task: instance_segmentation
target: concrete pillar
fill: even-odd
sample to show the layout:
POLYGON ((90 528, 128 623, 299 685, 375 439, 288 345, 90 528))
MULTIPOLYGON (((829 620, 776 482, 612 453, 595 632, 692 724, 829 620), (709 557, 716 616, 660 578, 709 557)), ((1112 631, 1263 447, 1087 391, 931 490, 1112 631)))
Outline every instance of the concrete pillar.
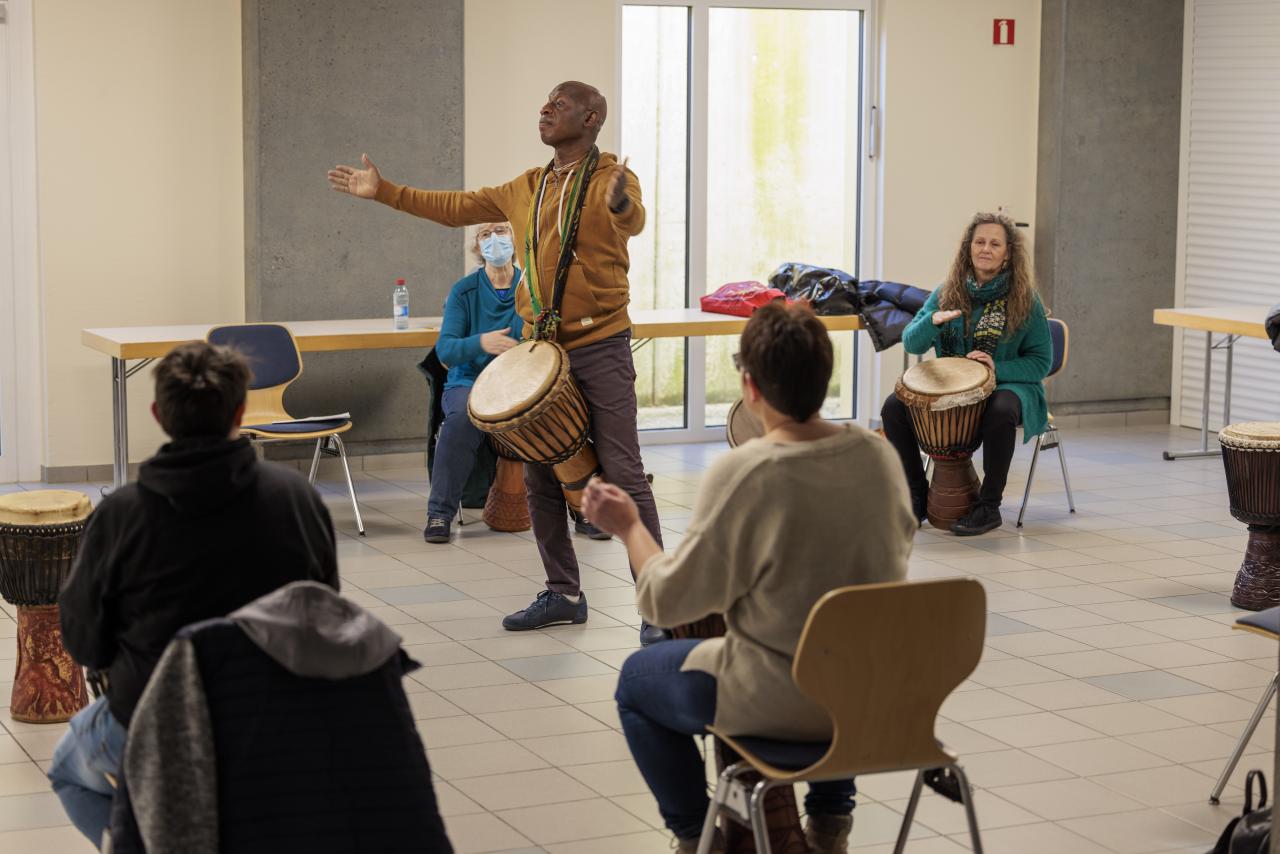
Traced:
POLYGON ((1072 329, 1069 365, 1048 387, 1055 414, 1168 409, 1171 383, 1171 332, 1151 324, 1151 310, 1173 304, 1181 109, 1183 0, 1042 0, 1035 262, 1046 303, 1072 329))
MULTIPOLYGON (((365 4, 319 0, 304 2, 243 0, 246 245, 246 317, 251 321, 383 317, 390 326, 392 287, 397 276, 409 281, 411 315, 440 315, 449 286, 461 275, 462 234, 328 189, 324 172, 336 163, 356 164, 366 151, 387 177, 423 188, 460 189, 463 169, 463 0, 382 0, 365 4)), ((348 449, 360 453, 418 450, 425 446, 425 385, 415 366, 424 353, 403 350, 305 354, 305 374, 287 393, 285 404, 295 416, 351 411, 355 425, 348 435, 348 449)))

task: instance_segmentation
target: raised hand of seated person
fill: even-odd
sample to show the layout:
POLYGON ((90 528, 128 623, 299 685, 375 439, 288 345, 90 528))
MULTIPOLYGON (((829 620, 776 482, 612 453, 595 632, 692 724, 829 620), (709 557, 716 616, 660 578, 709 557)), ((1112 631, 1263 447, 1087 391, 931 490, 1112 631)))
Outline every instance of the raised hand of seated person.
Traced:
POLYGON ((623 490, 598 478, 592 478, 583 494, 583 513, 598 529, 622 537, 635 525, 640 524, 638 509, 633 499, 623 490))

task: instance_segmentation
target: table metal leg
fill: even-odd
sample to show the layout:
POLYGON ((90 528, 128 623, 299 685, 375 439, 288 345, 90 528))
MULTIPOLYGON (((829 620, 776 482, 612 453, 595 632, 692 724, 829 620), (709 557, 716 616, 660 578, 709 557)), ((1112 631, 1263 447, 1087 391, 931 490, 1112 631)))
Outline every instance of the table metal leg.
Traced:
POLYGON ((1239 336, 1233 335, 1227 335, 1225 341, 1226 357, 1224 387, 1224 407, 1223 426, 1231 424, 1231 405, 1232 371, 1234 344, 1239 336))
MULTIPOLYGON (((1178 451, 1165 451, 1162 456, 1166 460, 1173 460, 1185 458, 1199 458, 1221 456, 1221 449, 1209 449, 1209 418, 1211 395, 1213 332, 1206 332, 1201 429, 1201 446, 1198 450, 1178 451)), ((1230 365, 1232 337, 1227 335, 1228 364, 1226 401, 1229 408, 1230 365)))
POLYGON ((112 490, 127 484, 129 462, 127 388, 127 382, 132 376, 152 363, 154 358, 144 358, 129 368, 126 359, 112 357, 113 453, 113 479, 112 490))
POLYGON ((113 488, 118 489, 128 481, 128 435, 127 412, 127 384, 128 374, 126 360, 112 356, 113 456, 113 488))

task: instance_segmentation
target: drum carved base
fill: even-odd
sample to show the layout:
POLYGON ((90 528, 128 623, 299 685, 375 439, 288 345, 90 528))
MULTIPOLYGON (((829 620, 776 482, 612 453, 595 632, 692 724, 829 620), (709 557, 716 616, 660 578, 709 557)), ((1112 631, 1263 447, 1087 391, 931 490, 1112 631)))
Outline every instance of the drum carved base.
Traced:
MULTIPOLYGON (((769 791, 764 802, 770 847, 773 854, 808 854, 793 786, 780 786, 769 791)), ((756 848, 750 828, 739 823, 722 810, 720 820, 720 826, 726 842, 725 854, 755 854, 756 848)), ((670 628, 670 634, 677 639, 722 637, 726 631, 723 615, 712 614, 696 622, 670 628)), ((718 739, 714 739, 717 777, 727 766, 740 762, 742 757, 718 739)), ((742 779, 759 780, 759 775, 747 775, 742 779)))
POLYGON ((17 629, 18 657, 10 708, 13 720, 31 723, 58 723, 66 721, 90 702, 82 670, 72 659, 63 646, 57 605, 17 607, 17 629))
POLYGON ((524 481, 524 466, 521 462, 499 457, 495 478, 487 497, 481 520, 494 531, 505 532, 523 532, 531 529, 531 520, 528 509, 526 488, 524 481))
POLYGON ((1236 607, 1249 610, 1260 610, 1280 605, 1280 527, 1267 530, 1250 530, 1244 558, 1236 577, 1230 601, 1236 607))
MULTIPOLYGON (((805 854, 809 851, 804 837, 793 786, 782 786, 771 790, 765 795, 764 805, 770 850, 776 854, 805 854)), ((725 839, 725 854, 757 854, 751 829, 722 812, 720 825, 725 839)), ((717 771, 739 762, 741 757, 721 741, 716 740, 717 771)), ((745 782, 753 783, 761 778, 753 772, 742 777, 745 782)))
POLYGON ((934 469, 927 500, 927 517, 933 527, 949 532, 952 525, 970 511, 978 496, 979 482, 970 458, 956 460, 934 459, 934 469))

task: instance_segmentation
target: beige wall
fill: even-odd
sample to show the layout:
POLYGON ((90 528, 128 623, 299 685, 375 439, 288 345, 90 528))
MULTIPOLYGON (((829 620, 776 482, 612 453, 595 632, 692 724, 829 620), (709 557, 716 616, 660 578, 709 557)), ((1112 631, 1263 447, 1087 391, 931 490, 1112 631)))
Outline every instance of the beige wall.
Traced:
MULTIPOLYGON (((1003 206, 1021 221, 1030 222, 1035 209, 1040 0, 883 0, 879 13, 879 103, 883 127, 880 183, 882 200, 878 263, 864 265, 862 273, 932 288, 945 274, 963 227, 974 212, 1003 206), (991 36, 994 18, 1015 18, 1016 45, 994 47, 991 36)), ((548 158, 534 134, 534 114, 549 87, 563 78, 580 78, 596 84, 616 104, 618 65, 617 5, 607 0, 466 0, 465 103, 466 107, 465 178, 467 188, 502 181, 548 158), (529 55, 523 48, 528 32, 547 33, 572 21, 574 49, 529 55), (494 116, 507 116, 510 130, 495 132, 494 116)), ((880 386, 889 388, 902 367, 900 349, 884 355, 880 386)), ((601 147, 616 150, 618 122, 607 124, 601 147)))
MULTIPOLYGON (((469 189, 505 182, 532 167, 546 164, 552 151, 540 143, 537 133, 537 114, 551 88, 564 80, 579 80, 598 87, 613 109, 617 106, 619 60, 616 41, 618 7, 610 0, 465 0, 464 103, 465 125, 464 186, 469 189), (558 38, 556 49, 546 49, 553 34, 558 38)), ((603 151, 617 151, 619 123, 615 116, 607 120, 598 142, 603 151)))
MULTIPOLYGON (((128 0, 122 3, 64 0, 37 4, 34 20, 39 178, 39 213, 47 375, 46 466, 59 467, 109 463, 111 422, 108 358, 80 346, 82 327, 242 320, 244 314, 243 177, 240 3, 235 0, 174 3, 170 0, 128 0)), ((152 397, 149 373, 131 381, 131 459, 146 458, 163 438, 147 412, 152 397)))
MULTIPOLYGON (((882 181, 883 217, 880 271, 884 278, 931 289, 943 280, 966 223, 975 212, 1004 206, 1016 220, 1035 224, 1040 25, 1040 0, 885 0, 881 13, 882 181), (1015 45, 993 46, 992 29, 995 18, 1015 18, 1015 45)), ((881 396, 889 392, 902 367, 901 349, 896 347, 882 358, 881 396)), ((1033 227, 1022 230, 1029 242, 1033 227)))

